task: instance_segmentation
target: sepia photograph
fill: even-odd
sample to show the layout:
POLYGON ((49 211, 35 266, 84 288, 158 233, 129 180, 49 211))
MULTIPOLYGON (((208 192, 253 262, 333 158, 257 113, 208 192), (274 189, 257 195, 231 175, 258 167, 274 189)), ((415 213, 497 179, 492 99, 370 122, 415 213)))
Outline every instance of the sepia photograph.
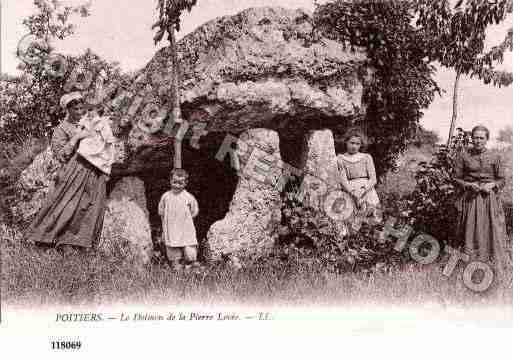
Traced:
MULTIPOLYGON (((507 345, 513 329, 513 116, 513 0, 0 0, 0 274, 0 336, 15 349, 11 352, 51 356, 57 353, 150 353, 143 343, 158 342, 154 352, 201 356, 231 337, 231 347, 224 354, 257 355, 243 343, 266 342, 276 355, 304 356, 343 355, 372 356, 385 355, 384 347, 416 348, 438 341, 437 351, 454 345, 452 355, 493 356, 502 353, 493 341, 507 345)), ((414 356, 435 354, 422 350, 414 356)))

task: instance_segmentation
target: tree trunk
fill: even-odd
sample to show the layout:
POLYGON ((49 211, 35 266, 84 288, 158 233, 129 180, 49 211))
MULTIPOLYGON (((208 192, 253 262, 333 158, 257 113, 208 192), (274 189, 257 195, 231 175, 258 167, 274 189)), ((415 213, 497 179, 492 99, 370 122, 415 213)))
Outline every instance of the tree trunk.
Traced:
POLYGON ((453 111, 452 118, 450 126, 449 134, 447 142, 447 147, 450 148, 457 118, 458 98, 458 93, 459 81, 461 76, 461 72, 457 70, 457 72, 454 85, 453 96, 453 111))
MULTIPOLYGON (((172 82, 174 96, 172 106, 173 106, 172 113, 172 120, 176 123, 182 123, 182 118, 180 106, 180 88, 179 79, 180 73, 179 68, 179 64, 177 52, 176 41, 174 28, 171 27, 168 29, 170 45, 172 56, 174 76, 173 77, 173 84, 172 82)), ((174 168, 178 169, 182 169, 182 145, 181 138, 180 140, 177 135, 174 140, 174 168)))

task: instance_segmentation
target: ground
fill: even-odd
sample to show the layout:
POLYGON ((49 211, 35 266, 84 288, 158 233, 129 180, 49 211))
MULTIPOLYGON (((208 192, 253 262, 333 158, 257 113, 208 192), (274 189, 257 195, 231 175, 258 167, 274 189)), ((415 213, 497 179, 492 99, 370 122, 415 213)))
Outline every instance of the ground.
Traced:
MULTIPOLYGON (((399 269, 376 272, 333 274, 321 267, 307 266, 292 259, 282 260, 278 258, 260 262, 238 271, 219 264, 204 268, 197 272, 178 273, 171 271, 167 264, 154 262, 147 268, 138 267, 127 261, 114 256, 108 257, 97 254, 64 258, 54 250, 44 250, 23 244, 20 240, 20 234, 5 226, 0 227, 2 275, 1 290, 3 303, 7 305, 20 306, 36 305, 42 307, 57 304, 84 305, 102 305, 110 303, 136 303, 146 305, 179 305, 190 304, 213 305, 239 305, 253 303, 276 306, 301 306, 313 303, 318 306, 376 304, 431 306, 442 309, 452 305, 471 307, 481 304, 489 307, 513 303, 513 294, 510 288, 513 281, 513 273, 508 279, 507 289, 493 287, 484 294, 475 293, 466 288, 461 281, 461 267, 449 279, 441 274, 448 258, 443 258, 431 265, 408 264, 399 269)), ((414 150, 400 160, 400 170, 387 176, 379 191, 399 190, 407 191, 413 179, 412 164, 419 158, 419 151, 414 150)))
MULTIPOLYGON (((441 274, 447 259, 428 266, 408 265, 399 270, 377 273, 348 273, 341 275, 330 273, 320 268, 306 267, 293 261, 281 262, 265 262, 237 271, 221 266, 205 268, 197 272, 173 273, 165 263, 154 263, 147 269, 136 270, 130 263, 97 255, 65 258, 53 250, 47 252, 2 239, 2 300, 5 305, 46 307, 58 304, 75 305, 101 305, 121 303, 135 303, 145 305, 241 305, 252 303, 275 306, 301 306, 311 304, 318 306, 379 304, 424 306, 428 304, 437 308, 444 308, 450 305, 461 305, 469 307, 479 304, 491 306, 513 303, 513 293, 494 288, 483 294, 472 293, 461 283, 461 267, 449 279, 441 274)), ((513 274, 508 280, 513 282, 513 274)))

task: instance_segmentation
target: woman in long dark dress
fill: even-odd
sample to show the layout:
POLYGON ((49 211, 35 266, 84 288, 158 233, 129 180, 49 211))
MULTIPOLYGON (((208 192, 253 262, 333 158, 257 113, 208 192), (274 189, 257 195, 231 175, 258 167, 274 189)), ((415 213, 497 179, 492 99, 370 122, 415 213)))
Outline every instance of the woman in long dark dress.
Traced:
POLYGON ((79 128, 78 123, 86 111, 82 97, 78 92, 63 96, 60 103, 67 111, 66 119, 59 124, 54 130, 51 142, 51 147, 54 154, 64 166, 60 171, 56 182, 54 191, 47 197, 46 202, 32 223, 27 234, 27 239, 31 242, 54 245, 58 248, 62 246, 63 252, 73 252, 72 248, 83 248, 87 249, 96 247, 101 234, 106 202, 106 186, 109 176, 90 163, 76 152, 80 141, 92 135, 90 131, 79 128))
POLYGON ((507 250, 507 237, 504 212, 499 192, 505 187, 505 177, 501 159, 498 154, 489 152, 486 148, 486 144, 489 138, 489 130, 483 126, 476 126, 472 131, 473 146, 470 150, 466 151, 457 159, 455 169, 455 181, 462 189, 462 195, 458 201, 459 217, 457 229, 460 237, 465 239, 464 245, 465 251, 472 259, 494 265, 499 281, 503 279, 511 263, 507 250))

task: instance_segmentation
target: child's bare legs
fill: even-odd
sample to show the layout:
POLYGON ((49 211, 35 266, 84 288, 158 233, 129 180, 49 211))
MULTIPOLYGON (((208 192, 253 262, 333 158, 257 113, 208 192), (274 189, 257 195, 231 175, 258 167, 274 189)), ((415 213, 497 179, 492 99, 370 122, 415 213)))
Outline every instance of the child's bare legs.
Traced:
POLYGON ((188 265, 190 265, 194 267, 198 267, 200 265, 197 261, 197 246, 195 245, 193 246, 187 246, 183 247, 183 251, 185 259, 188 265))
POLYGON ((183 265, 180 262, 183 258, 189 268, 189 266, 197 267, 200 265, 197 261, 197 246, 174 247, 166 246, 167 256, 170 262, 173 269, 182 269, 183 265))
POLYGON ((166 252, 168 259, 170 262, 172 268, 178 270, 183 268, 183 266, 180 262, 182 258, 184 253, 183 252, 182 247, 174 247, 166 246, 166 252))

